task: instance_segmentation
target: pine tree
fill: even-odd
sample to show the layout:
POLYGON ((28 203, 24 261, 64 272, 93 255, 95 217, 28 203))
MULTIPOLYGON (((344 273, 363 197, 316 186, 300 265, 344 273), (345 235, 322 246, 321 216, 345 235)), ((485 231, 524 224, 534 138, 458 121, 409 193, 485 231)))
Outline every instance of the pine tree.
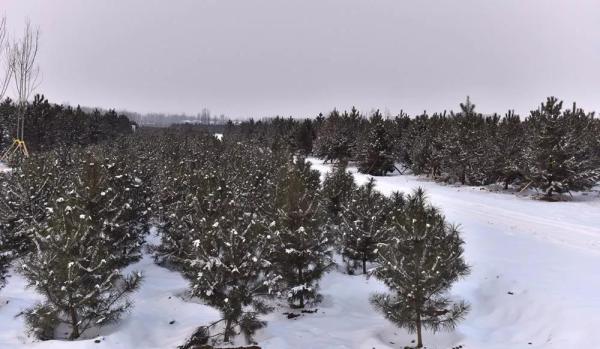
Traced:
POLYGON ((389 242, 381 245, 377 250, 379 267, 374 271, 374 275, 385 283, 391 290, 393 294, 375 294, 371 299, 372 304, 388 319, 400 327, 406 328, 411 332, 417 332, 417 347, 423 347, 422 328, 428 328, 434 331, 445 329, 453 329, 458 321, 465 315, 469 308, 465 302, 453 303, 446 294, 452 283, 468 274, 469 269, 462 257, 463 250, 462 246, 463 242, 457 227, 448 225, 438 210, 429 205, 423 191, 420 188, 406 198, 400 206, 395 207, 386 223, 386 228, 389 234, 389 242))
POLYGON ((327 173, 323 182, 322 196, 324 201, 325 210, 327 211, 327 215, 333 225, 338 225, 340 222, 340 216, 343 210, 343 207, 347 205, 356 187, 353 176, 347 169, 347 161, 340 161, 334 165, 332 171, 327 173))
POLYGON ((10 173, 4 175, 0 184, 0 230, 2 234, 2 243, 10 259, 21 257, 32 251, 34 247, 32 243, 33 228, 37 222, 45 222, 47 215, 47 205, 54 200, 70 178, 72 163, 70 159, 61 158, 58 151, 52 151, 42 154, 35 154, 15 167, 10 173))
POLYGON ((364 184, 352 193, 351 199, 344 209, 342 215, 342 223, 339 227, 343 249, 341 254, 353 262, 348 269, 353 270, 356 262, 362 263, 362 268, 363 274, 367 274, 366 263, 376 260, 377 254, 374 252, 379 244, 386 242, 387 236, 384 225, 389 206, 389 201, 384 195, 375 190, 375 182, 372 177, 368 183, 364 184))
POLYGON ((448 120, 445 116, 436 114, 430 117, 426 113, 416 117, 409 127, 405 137, 402 141, 408 155, 409 165, 414 174, 425 174, 435 179, 441 175, 441 169, 444 156, 444 147, 447 141, 445 136, 443 136, 443 130, 449 127, 448 120))
POLYGON ((295 136, 295 146, 302 154, 306 156, 311 154, 313 149, 313 144, 315 137, 315 132, 312 121, 309 119, 305 119, 297 128, 295 136))
MULTIPOLYGON (((191 283, 191 294, 203 299, 222 313, 221 321, 225 323, 222 334, 224 342, 228 342, 236 335, 238 326, 250 342, 254 331, 264 326, 264 322, 259 320, 258 316, 271 310, 264 301, 264 296, 273 295, 276 291, 279 278, 273 271, 269 230, 270 223, 256 210, 248 191, 235 183, 228 184, 220 181, 215 175, 207 175, 197 179, 201 190, 185 197, 179 210, 172 215, 173 225, 168 231, 167 244, 172 244, 172 239, 178 239, 177 244, 178 248, 170 258, 175 265, 180 267, 191 283)), ((218 322, 208 327, 214 327, 218 322)))
POLYGON ((444 144, 443 155, 443 168, 452 178, 458 180, 462 184, 484 184, 486 175, 488 155, 485 148, 487 141, 485 123, 483 116, 475 111, 475 105, 471 102, 468 96, 466 102, 460 104, 461 112, 457 114, 452 114, 450 120, 450 127, 445 129, 443 133, 444 144))
POLYGON ((356 108, 352 108, 350 113, 340 114, 337 110, 333 110, 328 116, 320 127, 318 135, 314 145, 314 152, 317 157, 322 159, 326 162, 330 161, 347 160, 353 158, 357 139, 361 129, 360 127, 364 120, 356 108))
POLYGON ((280 175, 276 196, 276 211, 274 217, 274 263, 285 284, 289 303, 293 306, 303 308, 308 301, 317 302, 321 299, 317 291, 319 280, 325 271, 332 266, 330 241, 324 228, 324 217, 325 213, 319 193, 320 185, 319 172, 310 168, 310 164, 298 157, 294 162, 290 162, 280 175))
POLYGON ((89 217, 93 229, 106 237, 112 251, 111 263, 113 268, 122 268, 140 259, 148 212, 144 204, 137 195, 141 189, 141 180, 126 172, 110 159, 102 159, 99 154, 91 152, 83 155, 80 161, 80 174, 75 182, 78 202, 89 217))
POLYGON ((70 328, 69 339, 77 339, 92 327, 102 326, 115 322, 131 305, 126 296, 140 287, 141 274, 135 273, 125 276, 116 269, 109 240, 106 235, 96 230, 88 211, 83 208, 75 191, 71 191, 68 197, 60 197, 47 209, 50 213, 47 223, 40 225, 32 239, 37 250, 26 257, 21 269, 29 284, 44 297, 44 301, 26 311, 26 321, 39 339, 53 339, 57 328, 63 323, 70 328))
POLYGON ((495 170, 499 179, 503 181, 505 190, 515 180, 522 177, 524 166, 523 161, 524 155, 523 155, 526 144, 524 128, 519 116, 514 113, 514 111, 509 111, 501 121, 499 125, 498 132, 495 140, 496 148, 496 155, 494 158, 495 170))
POLYGON ((588 114, 574 105, 572 110, 562 111, 562 102, 551 96, 538 110, 532 111, 527 121, 531 138, 526 154, 527 168, 526 172, 534 187, 542 189, 546 194, 546 198, 551 198, 553 193, 565 193, 574 190, 588 189, 595 185, 600 179, 600 160, 594 154, 590 140, 597 136, 589 135, 593 130, 593 114, 588 114))
POLYGON ((265 325, 259 316, 270 311, 265 299, 278 293, 280 280, 273 264, 272 250, 275 225, 271 216, 273 211, 274 181, 279 165, 279 155, 265 148, 246 143, 230 142, 229 138, 219 143, 205 142, 213 137, 202 136, 191 138, 186 148, 191 153, 183 155, 176 165, 165 168, 167 174, 162 178, 160 187, 169 193, 163 207, 167 223, 164 227, 161 244, 157 249, 157 259, 181 271, 191 284, 191 294, 199 297, 221 312, 223 318, 202 328, 206 336, 231 341, 236 334, 243 332, 250 343, 255 331, 265 325), (210 335, 217 328, 223 330, 210 335))
POLYGON ((386 126, 380 113, 377 111, 370 119, 371 128, 366 139, 364 139, 358 152, 358 170, 362 173, 378 176, 385 175, 394 171, 394 159, 393 148, 388 131, 386 130, 386 126))

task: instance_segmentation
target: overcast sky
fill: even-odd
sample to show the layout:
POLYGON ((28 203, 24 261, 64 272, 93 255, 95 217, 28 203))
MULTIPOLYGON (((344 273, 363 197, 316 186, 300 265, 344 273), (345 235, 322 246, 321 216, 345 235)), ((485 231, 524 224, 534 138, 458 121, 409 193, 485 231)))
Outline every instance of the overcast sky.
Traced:
POLYGON ((41 29, 40 63, 43 79, 39 90, 54 102, 119 108, 142 112, 183 112, 194 114, 206 106, 213 112, 238 117, 276 115, 311 116, 334 108, 345 109, 355 105, 366 112, 376 107, 396 115, 401 109, 410 113, 456 109, 468 94, 481 112, 503 112, 512 107, 524 116, 549 95, 556 95, 570 104, 573 100, 586 109, 600 110, 600 1, 596 0, 417 0, 188 0, 0 0, 0 13, 5 12, 11 32, 19 32, 26 17, 41 29))

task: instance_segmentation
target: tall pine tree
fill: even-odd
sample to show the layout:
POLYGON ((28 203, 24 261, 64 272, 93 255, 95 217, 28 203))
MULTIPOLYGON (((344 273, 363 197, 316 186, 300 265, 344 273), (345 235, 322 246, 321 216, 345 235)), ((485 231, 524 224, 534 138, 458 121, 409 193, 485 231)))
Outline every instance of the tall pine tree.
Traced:
POLYGON ((318 171, 311 169, 310 164, 301 157, 289 163, 280 176, 280 180, 277 186, 276 201, 274 245, 275 265, 285 284, 289 303, 293 306, 302 308, 309 302, 319 301, 318 282, 325 271, 332 266, 331 251, 331 242, 324 228, 325 213, 319 193, 320 185, 320 176, 318 171))

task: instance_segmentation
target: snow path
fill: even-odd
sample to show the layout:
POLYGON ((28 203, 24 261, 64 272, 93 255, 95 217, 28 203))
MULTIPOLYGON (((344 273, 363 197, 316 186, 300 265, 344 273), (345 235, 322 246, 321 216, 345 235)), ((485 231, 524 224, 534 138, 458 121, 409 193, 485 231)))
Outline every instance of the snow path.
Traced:
MULTIPOLYGON (((472 269, 470 276, 456 284, 451 293, 470 302, 473 308, 466 319, 451 333, 425 334, 424 341, 428 348, 448 349, 462 344, 464 349, 575 348, 600 348, 600 200, 598 194, 578 195, 573 202, 547 203, 507 194, 492 193, 473 187, 444 186, 415 176, 376 177, 378 189, 387 194, 396 191, 408 192, 419 186, 426 190, 433 204, 442 209, 449 221, 460 224, 465 241, 465 256, 472 269)), ((22 317, 16 315, 40 299, 33 290, 24 288, 26 282, 14 272, 6 287, 0 291, 0 348, 83 349, 176 348, 199 326, 209 323, 220 316, 214 309, 180 298, 188 284, 179 274, 155 265, 148 255, 141 260, 128 269, 144 272, 145 280, 139 292, 133 296, 134 307, 115 328, 105 328, 99 333, 100 343, 94 343, 94 338, 72 342, 58 341, 36 342, 27 336, 22 317)), ((371 293, 384 291, 386 287, 376 280, 332 271, 324 276, 320 286, 324 299, 316 312, 289 321, 283 313, 289 311, 283 306, 267 316, 268 326, 257 334, 256 339, 264 349, 313 348, 317 349, 340 348, 371 349, 401 348, 410 344, 414 336, 394 327, 372 308, 368 301, 371 293)), ((324 173, 331 167, 311 158, 315 168, 324 173)), ((366 182, 370 176, 355 174, 358 184, 366 182)), ((152 235, 150 243, 157 243, 156 236, 152 235)), ((243 344, 243 338, 238 338, 238 344, 243 344)))
MULTIPOLYGON (((450 222, 459 223, 465 240, 465 255, 473 273, 455 286, 453 292, 472 303, 472 311, 456 331, 464 337, 465 348, 519 348, 532 347, 555 348, 600 348, 600 336, 597 330, 600 324, 600 279, 597 275, 600 264, 600 198, 576 197, 577 201, 554 203, 538 201, 510 194, 492 193, 473 187, 444 186, 415 176, 376 177, 378 189, 387 194, 396 191, 409 192, 419 186, 425 189, 433 204, 441 209, 450 222)), ((311 159, 315 168, 324 173, 330 168, 319 160, 311 159)), ((359 174, 352 167, 357 183, 365 183, 370 176, 359 174)))

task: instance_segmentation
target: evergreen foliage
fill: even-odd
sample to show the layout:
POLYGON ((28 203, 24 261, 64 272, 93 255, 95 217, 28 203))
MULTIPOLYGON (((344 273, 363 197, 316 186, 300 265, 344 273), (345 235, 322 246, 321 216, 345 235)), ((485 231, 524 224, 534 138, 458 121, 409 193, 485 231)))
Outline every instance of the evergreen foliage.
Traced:
POLYGON ((532 111, 531 115, 527 120, 529 133, 531 137, 526 155, 527 171, 527 178, 531 180, 535 187, 542 189, 549 198, 554 193, 562 193, 590 188, 600 180, 600 159, 594 156, 593 143, 592 139, 600 137, 598 134, 589 134, 594 131, 593 122, 593 114, 588 114, 574 105, 572 110, 562 110, 562 102, 554 98, 549 98, 538 110, 532 111))
POLYGON ((338 227, 341 234, 342 255, 350 260, 348 266, 348 270, 353 272, 359 262, 362 266, 363 275, 367 273, 367 262, 373 262, 377 256, 376 251, 378 245, 387 241, 387 235, 384 225, 390 206, 390 201, 375 189, 375 182, 372 177, 368 182, 352 192, 352 196, 347 205, 344 207, 342 215, 342 224, 338 227))
POLYGON ((135 273, 128 275, 121 274, 115 266, 120 264, 119 259, 112 254, 113 240, 94 224, 88 210, 77 192, 72 192, 67 198, 60 197, 48 208, 50 212, 48 221, 40 226, 33 237, 33 242, 36 247, 35 253, 31 253, 26 256, 21 269, 29 284, 44 296, 44 301, 26 312, 26 319, 34 334, 41 339, 55 339, 57 330, 61 324, 67 325, 70 331, 69 339, 77 339, 89 329, 95 326, 102 326, 116 321, 131 305, 126 296, 137 289, 141 281, 141 274, 135 273))
POLYGON ((328 172, 325 177, 323 182, 322 195, 326 212, 329 219, 332 224, 337 225, 341 222, 341 214, 345 206, 347 206, 356 187, 353 176, 347 169, 347 162, 343 161, 338 161, 333 167, 332 171, 328 172))
POLYGON ((363 141, 358 152, 358 170, 362 173, 378 176, 385 175, 394 171, 394 162, 395 156, 393 147, 391 144, 390 136, 386 128, 381 114, 377 110, 370 120, 371 128, 367 137, 363 141))
MULTIPOLYGON (((25 121, 24 137, 30 152, 46 151, 63 146, 84 146, 114 139, 123 135, 131 134, 133 123, 124 115, 119 114, 113 110, 102 112, 98 110, 87 111, 80 107, 74 108, 70 106, 52 104, 42 95, 36 95, 31 103, 27 104, 24 111, 25 121)), ((0 104, 0 154, 9 147, 13 140, 16 124, 14 117, 16 115, 18 106, 11 99, 7 99, 0 104)))
POLYGON ((373 274, 390 288, 392 294, 374 294, 371 299, 372 304, 389 320, 397 325, 417 334, 417 347, 423 347, 422 328, 429 328, 435 332, 444 329, 453 329, 458 321, 463 318, 470 307, 463 301, 454 302, 445 294, 454 282, 468 274, 470 270, 463 258, 463 242, 456 226, 449 225, 440 213, 428 203, 423 191, 419 189, 407 197, 403 204, 394 207, 385 227, 389 235, 389 240, 376 249, 378 265, 373 274))
POLYGON ((320 298, 318 291, 318 282, 324 272, 332 266, 331 252, 331 242, 324 229, 325 213, 319 191, 320 187, 319 172, 311 169, 310 164, 302 158, 298 158, 294 161, 290 161, 280 174, 276 190, 276 210, 274 222, 274 263, 278 273, 282 276, 288 299, 291 305, 302 308, 308 303, 318 302, 320 298))
MULTIPOLYGON (((556 193, 561 194, 576 190, 588 190, 598 183, 598 174, 600 170, 599 137, 600 120, 578 108, 562 111, 562 103, 552 96, 540 109, 532 111, 530 116, 523 120, 511 110, 503 118, 497 114, 484 115, 476 111, 475 106, 469 99, 460 105, 460 112, 424 113, 412 118, 402 112, 394 118, 383 118, 377 111, 369 120, 354 108, 349 112, 332 111, 327 117, 319 116, 311 124, 316 136, 311 154, 328 162, 355 161, 359 171, 373 175, 384 175, 394 170, 394 164, 398 163, 402 173, 408 168, 416 175, 426 175, 439 181, 469 185, 486 185, 498 183, 508 190, 512 185, 518 190, 529 188, 543 191, 549 199, 556 193)), ((307 154, 309 147, 302 147, 285 139, 294 139, 292 130, 303 130, 302 121, 277 119, 257 122, 244 122, 239 125, 230 125, 228 133, 233 134, 244 134, 247 140, 254 140, 262 144, 288 144, 287 149, 307 154)))

